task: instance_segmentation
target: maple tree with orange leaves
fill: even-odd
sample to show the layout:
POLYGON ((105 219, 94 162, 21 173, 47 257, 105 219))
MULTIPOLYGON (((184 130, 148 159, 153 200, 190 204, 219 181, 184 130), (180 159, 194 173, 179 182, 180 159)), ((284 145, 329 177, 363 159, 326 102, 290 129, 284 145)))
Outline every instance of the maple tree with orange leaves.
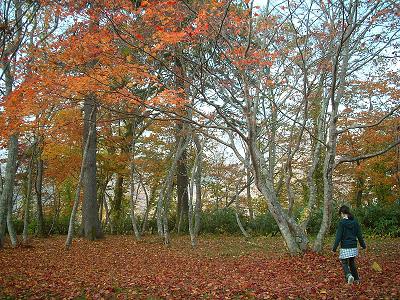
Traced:
POLYGON ((257 216, 268 216, 278 229, 285 248, 292 255, 303 254, 310 250, 321 253, 332 228, 335 207, 344 202, 361 209, 376 206, 394 208, 399 200, 400 171, 398 46, 399 40, 399 5, 392 1, 323 1, 275 3, 268 1, 263 7, 253 0, 161 1, 157 0, 35 1, 6 0, 0 18, 1 45, 0 158, 0 246, 4 245, 6 231, 14 247, 20 242, 17 234, 22 233, 22 244, 28 246, 32 233, 44 236, 57 232, 67 234, 65 246, 72 251, 73 236, 81 233, 89 240, 101 239, 108 233, 118 234, 132 232, 138 241, 150 233, 158 234, 167 246, 172 242, 171 233, 189 233, 192 247, 201 244, 202 215, 223 210, 234 213, 237 231, 248 237, 257 216))

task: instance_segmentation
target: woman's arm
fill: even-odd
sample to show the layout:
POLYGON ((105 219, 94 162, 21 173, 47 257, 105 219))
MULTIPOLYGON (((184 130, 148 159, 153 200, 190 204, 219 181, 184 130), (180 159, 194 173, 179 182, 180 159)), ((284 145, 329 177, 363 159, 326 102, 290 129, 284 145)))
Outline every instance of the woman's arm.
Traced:
POLYGON ((367 248, 366 247, 365 241, 364 241, 361 229, 361 227, 357 221, 357 237, 360 244, 363 249, 367 248))
POLYGON ((332 248, 333 251, 337 251, 336 250, 342 238, 343 230, 343 225, 339 221, 338 228, 336 234, 336 236, 334 244, 332 248))

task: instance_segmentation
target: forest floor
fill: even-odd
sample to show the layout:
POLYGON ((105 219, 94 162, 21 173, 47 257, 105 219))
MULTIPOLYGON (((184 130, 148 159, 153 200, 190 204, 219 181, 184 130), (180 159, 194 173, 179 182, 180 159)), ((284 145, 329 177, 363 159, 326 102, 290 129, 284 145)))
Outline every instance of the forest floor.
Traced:
POLYGON ((368 250, 358 257, 357 261, 362 282, 358 285, 348 285, 344 283, 341 267, 336 253, 331 252, 328 244, 323 254, 307 253, 299 257, 292 257, 288 255, 280 237, 268 238, 262 237, 245 240, 240 236, 200 236, 198 248, 192 249, 187 236, 173 237, 171 246, 166 247, 158 237, 145 237, 143 241, 137 243, 132 236, 108 236, 103 240, 92 242, 76 238, 70 250, 64 250, 65 236, 55 236, 44 239, 33 239, 28 247, 12 248, 7 244, 4 250, 0 250, 0 299, 179 299, 400 299, 400 238, 367 239, 368 250), (383 268, 382 272, 373 270, 371 266, 375 261, 383 268))

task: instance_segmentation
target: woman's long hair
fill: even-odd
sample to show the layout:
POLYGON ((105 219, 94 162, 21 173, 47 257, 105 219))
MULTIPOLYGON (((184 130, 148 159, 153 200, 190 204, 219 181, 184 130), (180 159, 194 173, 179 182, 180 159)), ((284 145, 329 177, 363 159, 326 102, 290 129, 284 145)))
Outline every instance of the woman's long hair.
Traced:
POLYGON ((354 219, 353 215, 351 214, 350 209, 348 206, 344 205, 342 205, 339 210, 339 216, 342 213, 348 215, 348 217, 350 220, 354 219))

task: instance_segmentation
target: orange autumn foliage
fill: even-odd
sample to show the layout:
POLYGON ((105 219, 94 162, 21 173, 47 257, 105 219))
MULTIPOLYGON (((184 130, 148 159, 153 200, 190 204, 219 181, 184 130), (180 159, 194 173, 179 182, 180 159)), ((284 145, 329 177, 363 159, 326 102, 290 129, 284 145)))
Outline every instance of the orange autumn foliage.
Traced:
MULTIPOLYGON (((394 159, 397 150, 395 146, 390 152, 355 163, 346 164, 339 167, 338 172, 345 174, 351 178, 353 195, 355 194, 360 187, 357 184, 357 180, 361 180, 365 183, 362 189, 365 191, 363 200, 370 201, 374 199, 386 202, 392 202, 398 199, 400 192, 400 173, 398 159, 394 159)), ((369 153, 373 153, 388 146, 396 141, 399 136, 398 126, 400 119, 394 117, 377 126, 360 130, 347 131, 342 135, 337 148, 339 156, 344 155, 344 156, 357 157, 369 153)), ((382 117, 382 113, 369 114, 358 114, 356 119, 347 120, 347 124, 354 123, 369 124, 382 117)), ((351 196, 349 198, 355 197, 351 196)))

